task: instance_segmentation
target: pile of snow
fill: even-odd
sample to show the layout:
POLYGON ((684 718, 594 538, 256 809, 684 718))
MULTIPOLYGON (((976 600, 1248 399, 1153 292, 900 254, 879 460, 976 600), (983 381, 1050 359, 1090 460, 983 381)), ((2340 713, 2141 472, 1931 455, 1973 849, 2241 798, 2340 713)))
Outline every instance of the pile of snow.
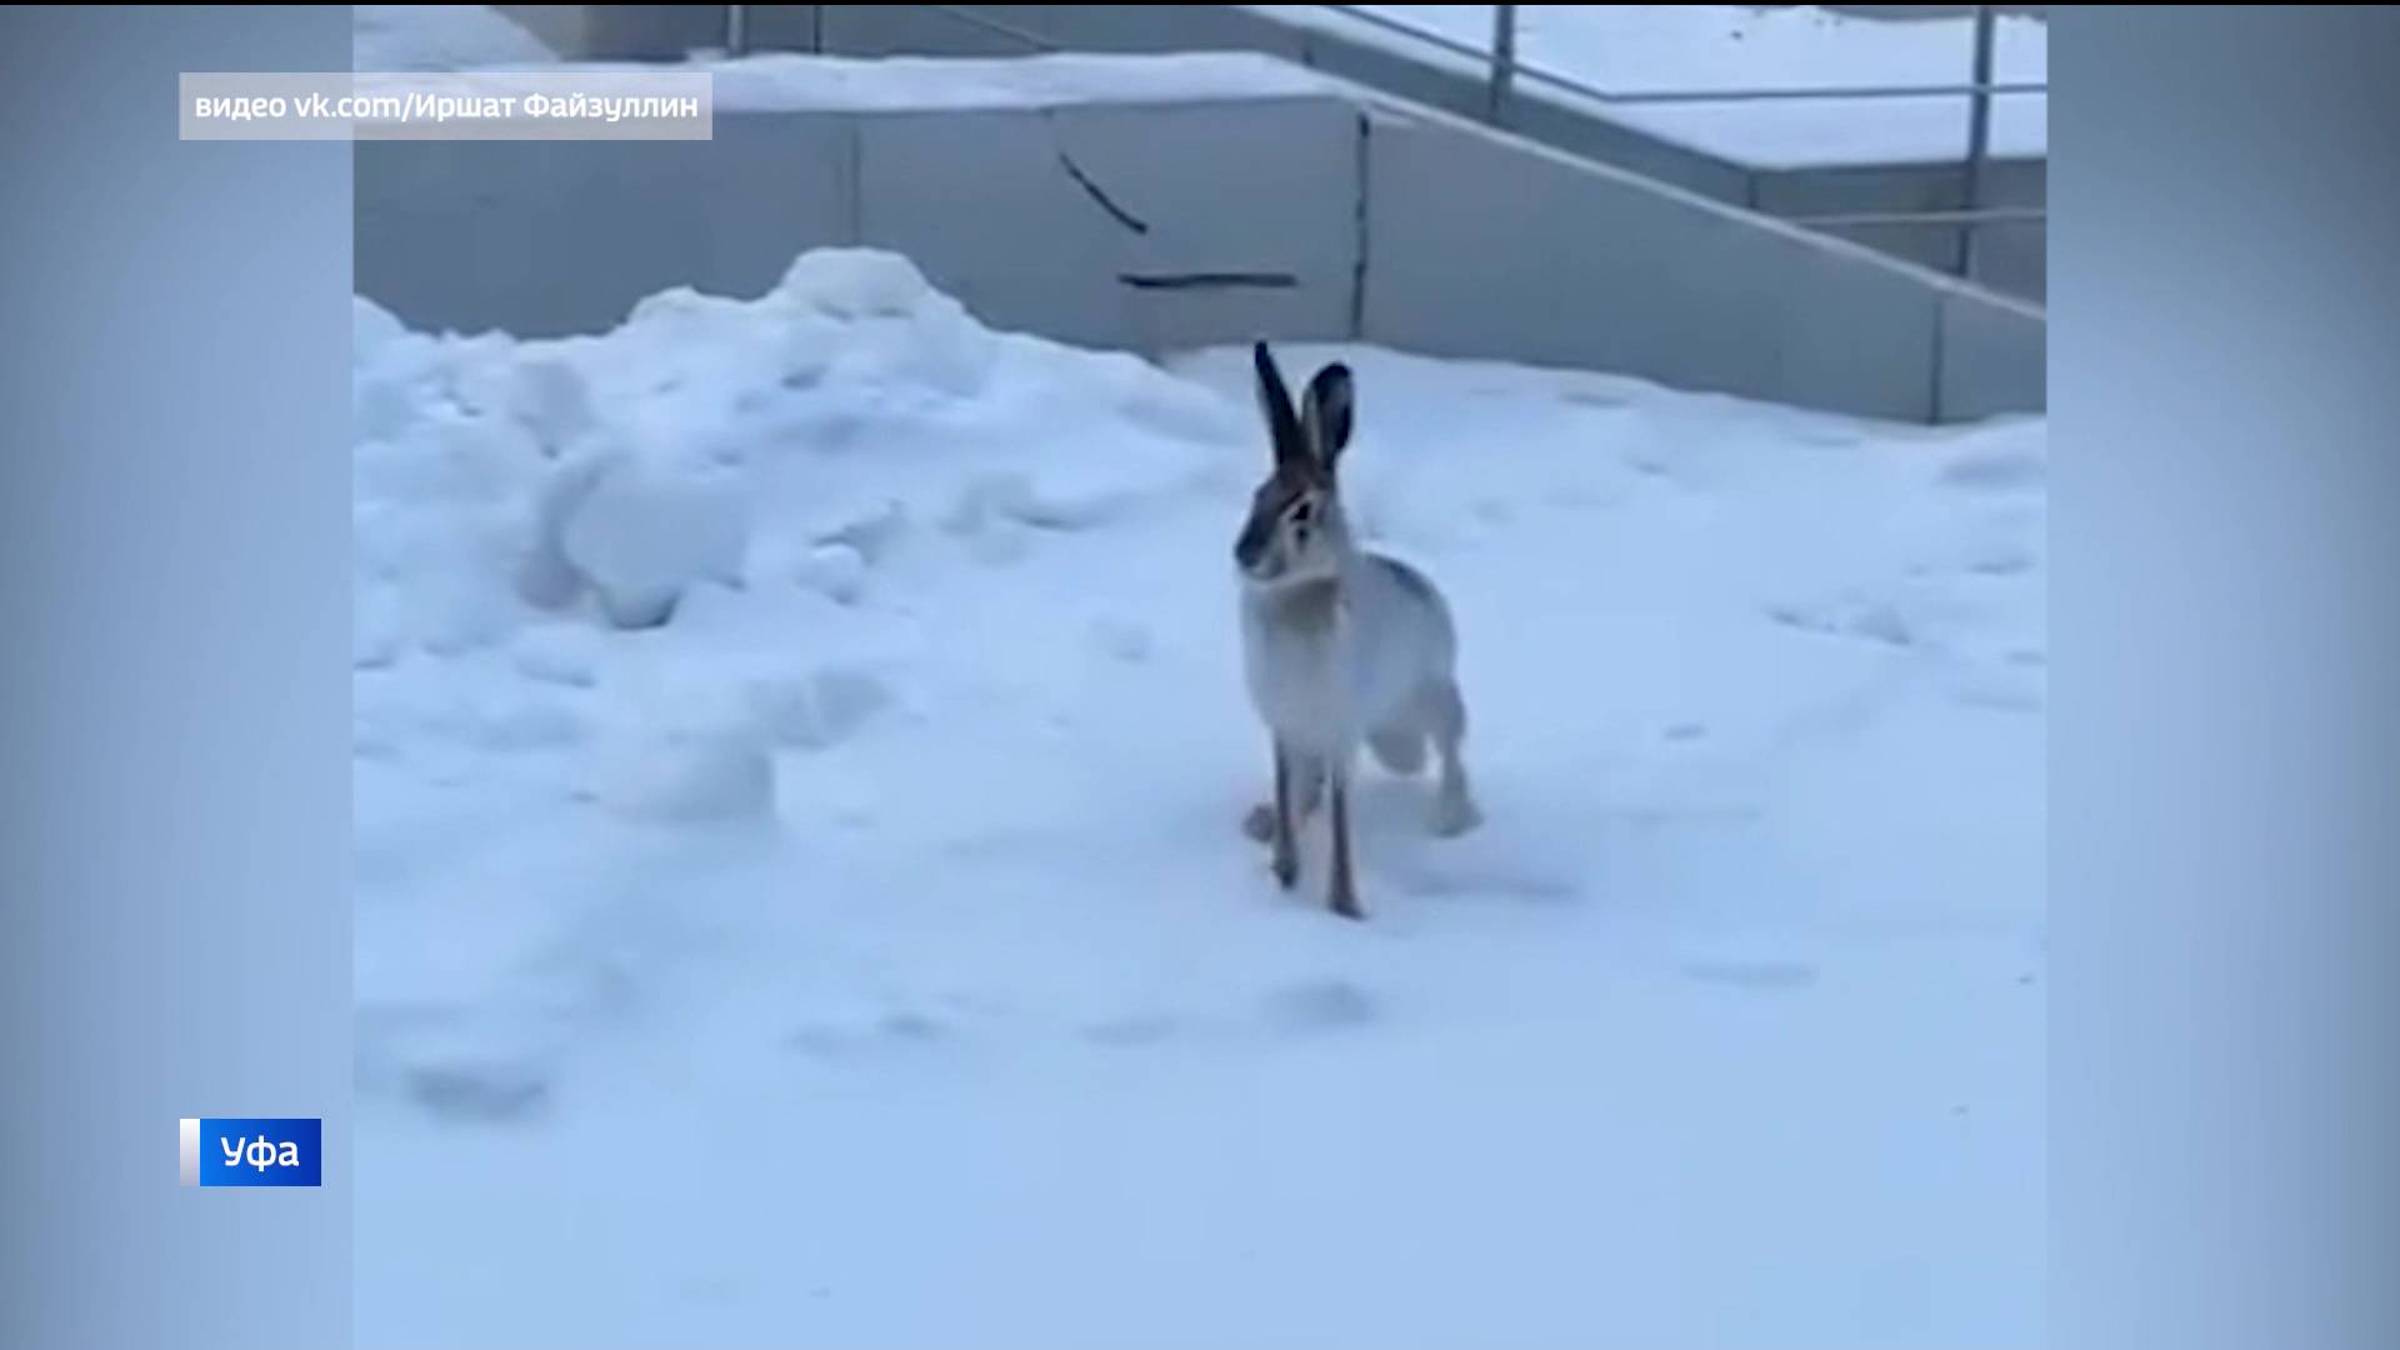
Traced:
POLYGON ((1344 470, 1359 527, 1437 577, 1458 612, 1483 829, 1448 841, 1422 831, 1424 786, 1370 773, 1356 795, 1364 926, 1323 914, 1321 843, 1289 896, 1238 824, 1266 785, 1266 748, 1241 695, 1230 545, 1266 457, 1240 350, 1151 364, 987 330, 897 256, 827 250, 754 303, 662 293, 605 336, 545 341, 417 335, 362 300, 356 330, 357 1325, 361 1344, 1226 1344, 1270 1324, 1305 1343, 1538 1343, 1573 1329, 1624 1344, 2015 1344, 2038 1338, 2042 1303, 2044 425, 1906 429, 1665 390, 1629 379, 1323 347, 1284 351, 1293 378, 1338 355, 1357 369, 1360 429, 1344 470))
POLYGON ((543 65, 556 61, 556 54, 543 42, 493 7, 476 5, 353 5, 353 70, 371 72, 425 72, 462 70, 482 67, 543 65))

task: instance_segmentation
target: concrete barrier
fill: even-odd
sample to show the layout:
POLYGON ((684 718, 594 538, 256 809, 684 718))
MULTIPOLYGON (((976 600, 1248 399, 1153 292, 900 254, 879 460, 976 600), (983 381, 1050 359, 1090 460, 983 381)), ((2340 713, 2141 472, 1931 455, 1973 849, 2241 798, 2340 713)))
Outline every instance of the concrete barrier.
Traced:
POLYGON ((1520 361, 1628 372, 1670 384, 1894 418, 1930 416, 1940 292, 1916 278, 1784 227, 1773 227, 1631 175, 1537 150, 1496 150, 1487 135, 1461 127, 1379 116, 1370 127, 1368 267, 1363 335, 1370 341, 1439 354, 1470 356, 1504 351, 1520 361))
POLYGON ((872 117, 861 121, 861 241, 903 252, 986 321, 1074 342, 1154 353, 1272 333, 1296 339, 1335 340, 1350 334, 1357 267, 1357 113, 1336 101, 1315 99, 1148 106, 1113 105, 872 117))
POLYGON ((2046 323, 2027 314, 1959 297, 1945 297, 1942 312, 1942 334, 1939 361, 1941 380, 1930 420, 1949 422, 1977 420, 1997 414, 2034 412, 2046 410, 2046 323))
POLYGON ((719 114, 711 143, 368 142, 356 146, 355 270, 359 290, 414 326, 546 336, 606 331, 644 296, 677 285, 745 299, 765 293, 804 249, 862 242, 904 253, 988 323, 1077 343, 1151 353, 1271 334, 1299 340, 1337 340, 1354 332, 1358 264, 1358 112, 1338 101, 1321 99, 878 113, 787 111, 719 114))
POLYGON ((356 146, 356 271, 359 289, 415 327, 549 336, 609 329, 642 297, 673 285, 744 298, 765 293, 800 251, 861 243, 903 252, 993 326, 1143 354, 1267 336, 1296 340, 1360 339, 1433 354, 1617 370, 1680 386, 1881 417, 1926 421, 2042 408, 2041 311, 1624 170, 1595 165, 1469 123, 1327 82, 1323 92, 989 106, 724 109, 710 143, 371 142, 356 146))
MULTIPOLYGON (((1489 76, 1454 59, 1234 5, 1079 6, 755 5, 747 7, 750 49, 860 56, 920 55, 1008 57, 1046 50, 1128 53, 1243 51, 1266 53, 1355 82, 1398 99, 1474 119, 1484 112, 1489 76)), ((1629 125, 1587 105, 1550 100, 1522 86, 1506 115, 1510 131, 1542 144, 1774 215, 1954 210, 1963 205, 1964 172, 1961 163, 1906 163, 1776 169, 1744 164, 1629 125)), ((569 56, 586 59, 670 59, 723 42, 723 7, 631 6, 502 6, 569 56)), ((2046 230, 2039 222, 1979 227, 1972 277, 1987 288, 2040 302, 2046 293, 2046 230)), ((1830 228, 1829 233, 1947 272, 1958 262, 1963 228, 1954 224, 1886 223, 1830 228)), ((1984 206, 2043 207, 2045 161, 2020 159, 1987 163, 1980 197, 1984 206)))
POLYGON ((642 297, 676 285, 745 299, 765 293, 804 249, 856 241, 855 121, 831 114, 718 117, 709 142, 361 142, 354 147, 354 271, 357 289, 414 326, 472 332, 500 328, 528 338, 607 331, 642 297))
MULTIPOLYGON (((1964 206, 1964 168, 1959 163, 1814 168, 1756 173, 1751 180, 1750 205, 1764 213, 1787 218, 1830 214, 1954 211, 1964 206)), ((2040 222, 1981 223, 1977 228, 1972 277, 1987 288, 2040 303, 2046 296, 2046 227, 2040 222)), ((1953 224, 1894 223, 1824 227, 1824 231, 1939 271, 1952 271, 1958 256, 1963 228, 1953 224)), ((2046 159, 2001 159, 1985 164, 1978 201, 1985 208, 2046 208, 2046 159)))

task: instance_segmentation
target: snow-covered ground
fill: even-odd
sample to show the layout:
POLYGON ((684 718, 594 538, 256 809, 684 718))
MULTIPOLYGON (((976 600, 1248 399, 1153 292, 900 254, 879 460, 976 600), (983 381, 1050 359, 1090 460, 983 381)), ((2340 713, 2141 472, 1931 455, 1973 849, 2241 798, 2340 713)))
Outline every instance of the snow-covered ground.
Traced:
MULTIPOLYGON (((1518 6, 1517 59, 1607 93, 1967 84, 1973 75, 1971 19, 1869 20, 1811 6, 1609 5, 1518 6)), ((1969 102, 1962 97, 1604 105, 1536 80, 1517 83, 1515 96, 1563 103, 1744 164, 1774 168, 1958 160, 1966 154, 1969 102)), ((1480 72, 1484 66, 1323 6, 1254 6, 1283 19, 1378 43, 1433 64, 1480 72)), ((1996 22, 1993 76, 1998 83, 2046 82, 2047 27, 2041 20, 2003 14, 1996 22)), ((1989 144, 1997 156, 2040 156, 2046 152, 2046 95, 2022 94, 1994 98, 1989 144)), ((1361 7, 1483 51, 1493 44, 1493 6, 1408 5, 1361 7)))
POLYGON ((1423 784, 1371 777, 1358 802, 1364 925, 1325 914, 1314 868, 1286 895, 1237 824, 1265 788, 1265 747, 1241 694, 1230 545, 1267 455, 1238 350, 1152 365, 986 330, 890 254, 820 251, 759 302, 658 295, 607 336, 539 342, 418 336, 360 301, 356 366, 356 1318, 361 1346, 2027 1345, 2040 1337, 2044 1214, 2044 424, 1901 428, 1666 390, 1630 379, 1320 347, 1283 352, 1295 380, 1336 354, 1358 371, 1360 431, 1344 470, 1358 523, 1438 578, 1458 609, 1483 829, 1451 841, 1422 832, 1423 784))
MULTIPOLYGON (((985 331, 889 256, 823 252, 756 304, 666 295, 607 337, 542 343, 424 338, 361 305, 357 372, 358 1326, 363 1345, 1493 1344, 2029 1344, 2042 1316, 2042 424, 1930 433, 1674 393, 1632 381, 1349 350, 1363 397, 1352 506, 1375 537, 1440 576, 1460 610, 1485 829, 1455 842, 1420 832, 1421 785, 1374 780, 1359 805, 1366 927, 1276 890, 1236 822, 1264 785, 1264 747, 1239 694, 1228 549, 1263 450, 1236 352, 1148 365, 985 331)), ((1082 58, 947 65, 766 59, 728 64, 720 101, 860 99, 905 84, 954 103, 1116 96, 1082 58)), ((362 11, 361 69, 538 62, 506 32, 467 20, 371 51, 362 11)), ((1272 64, 1233 56, 1191 78, 1238 86, 1272 64)), ((1334 351, 1290 350, 1295 377, 1334 351)))

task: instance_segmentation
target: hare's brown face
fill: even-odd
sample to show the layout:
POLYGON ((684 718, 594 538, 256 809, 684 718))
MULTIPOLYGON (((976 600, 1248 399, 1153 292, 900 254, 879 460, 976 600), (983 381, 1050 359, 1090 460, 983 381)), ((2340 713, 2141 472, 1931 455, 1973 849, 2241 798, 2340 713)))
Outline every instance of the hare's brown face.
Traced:
POLYGON ((1352 422, 1351 376, 1346 366, 1329 364, 1310 382, 1301 407, 1295 410, 1268 348, 1262 342, 1254 347, 1258 398, 1270 432, 1274 456, 1273 474, 1254 492, 1251 510, 1233 549, 1238 566, 1253 581, 1270 582, 1330 573, 1337 566, 1344 537, 1336 485, 1335 462, 1349 439, 1352 422))
POLYGON ((1246 576, 1262 583, 1331 571, 1333 561, 1332 483, 1278 471, 1255 491, 1249 515, 1233 549, 1237 564, 1246 576))

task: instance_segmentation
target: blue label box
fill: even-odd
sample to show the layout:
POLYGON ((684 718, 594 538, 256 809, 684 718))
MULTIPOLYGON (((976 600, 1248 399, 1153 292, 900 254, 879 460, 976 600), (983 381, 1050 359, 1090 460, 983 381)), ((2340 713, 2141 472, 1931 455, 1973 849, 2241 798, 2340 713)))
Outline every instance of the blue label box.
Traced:
POLYGON ((321 1118, 183 1118, 178 1122, 181 1184, 202 1187, 321 1187, 321 1118))

